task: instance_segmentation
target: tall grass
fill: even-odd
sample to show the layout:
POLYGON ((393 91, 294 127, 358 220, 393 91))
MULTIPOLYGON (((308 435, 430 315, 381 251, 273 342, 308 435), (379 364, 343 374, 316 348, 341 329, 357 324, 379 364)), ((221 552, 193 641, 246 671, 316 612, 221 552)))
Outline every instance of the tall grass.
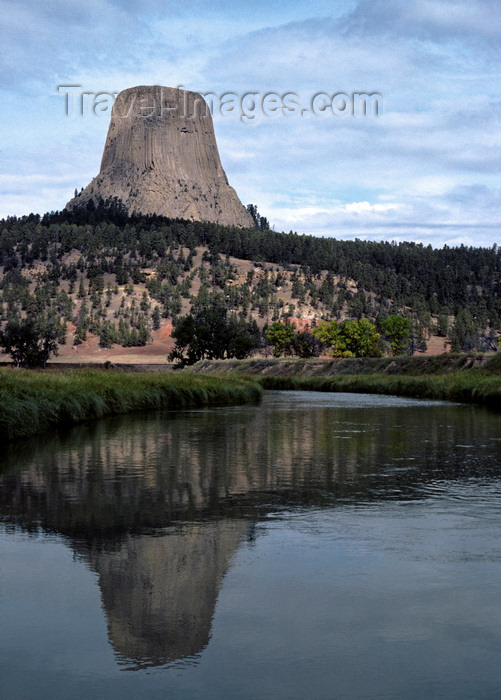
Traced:
POLYGON ((238 377, 220 377, 164 373, 126 373, 109 370, 32 371, 26 370, 0 369, 0 440, 19 438, 41 433, 55 425, 68 424, 115 414, 157 409, 177 409, 215 405, 232 405, 259 401, 263 389, 254 381, 238 377))
POLYGON ((252 358, 244 360, 229 359, 225 360, 202 360, 189 368, 190 373, 235 373, 246 375, 312 376, 323 377, 336 375, 374 375, 378 374, 399 375, 432 375, 468 371, 475 367, 486 367, 492 364, 500 353, 490 358, 480 353, 460 354, 445 353, 437 356, 406 356, 371 358, 335 358, 331 359, 321 358, 252 358))
POLYGON ((444 375, 419 376, 397 375, 346 375, 326 377, 260 376, 256 378, 264 389, 306 390, 387 394, 409 397, 479 403, 501 410, 501 376, 493 376, 480 371, 471 370, 444 375))
POLYGON ((298 359, 253 358, 249 360, 202 361, 193 366, 189 371, 210 374, 253 377, 264 389, 307 390, 373 393, 478 403, 501 409, 501 351, 491 357, 480 354, 446 354, 435 356, 404 356, 381 358, 352 358, 328 360, 316 358, 298 359))

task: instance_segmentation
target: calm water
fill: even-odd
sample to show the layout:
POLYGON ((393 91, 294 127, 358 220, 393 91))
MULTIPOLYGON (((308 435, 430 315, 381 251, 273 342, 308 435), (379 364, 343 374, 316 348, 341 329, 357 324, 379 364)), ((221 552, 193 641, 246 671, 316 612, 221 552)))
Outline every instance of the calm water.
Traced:
POLYGON ((2 696, 11 700, 75 698, 174 699, 271 698, 276 699, 379 698, 500 698, 501 690, 501 417, 476 407, 363 395, 269 392, 260 406, 155 414, 116 418, 5 447, 0 458, 0 673, 2 696))

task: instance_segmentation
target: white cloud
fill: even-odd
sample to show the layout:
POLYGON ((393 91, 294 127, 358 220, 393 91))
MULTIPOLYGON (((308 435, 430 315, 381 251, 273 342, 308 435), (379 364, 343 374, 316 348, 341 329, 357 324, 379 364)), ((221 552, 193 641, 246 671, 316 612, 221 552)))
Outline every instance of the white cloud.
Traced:
POLYGON ((0 215, 61 208, 73 191, 97 173, 108 124, 96 117, 68 119, 55 89, 58 82, 78 82, 86 89, 112 91, 139 84, 181 85, 202 92, 295 91, 305 106, 315 92, 380 92, 385 98, 385 114, 377 118, 295 117, 263 118, 250 126, 238 119, 220 118, 214 122, 222 161, 230 181, 245 203, 254 202, 276 227, 342 237, 416 238, 437 243, 458 240, 483 243, 499 239, 499 147, 501 143, 501 99, 498 76, 501 18, 488 0, 346 0, 335 5, 329 0, 317 0, 312 7, 296 0, 286 3, 260 0, 252 4, 219 0, 210 4, 195 0, 185 3, 131 0, 53 0, 47 2, 0 0, 3 41, 2 94, 0 172, 7 176, 0 197, 0 215))
POLYGON ((354 12, 346 19, 345 30, 360 31, 367 34, 382 33, 388 35, 427 39, 440 43, 446 43, 459 39, 469 43, 488 40, 498 40, 501 36, 501 19, 497 10, 496 3, 491 0, 361 0, 354 12))

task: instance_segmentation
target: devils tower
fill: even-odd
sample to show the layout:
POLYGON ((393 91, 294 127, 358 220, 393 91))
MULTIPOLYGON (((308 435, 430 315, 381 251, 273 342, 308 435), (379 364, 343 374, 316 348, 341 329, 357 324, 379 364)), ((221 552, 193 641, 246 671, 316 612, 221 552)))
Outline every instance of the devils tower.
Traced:
POLYGON ((254 227, 253 219, 240 201, 234 189, 230 186, 220 161, 210 111, 204 99, 198 93, 160 86, 139 86, 124 90, 118 95, 114 104, 99 174, 89 185, 67 204, 68 209, 84 207, 92 200, 96 205, 101 199, 118 198, 129 213, 155 214, 173 218, 206 221, 242 227, 254 227))

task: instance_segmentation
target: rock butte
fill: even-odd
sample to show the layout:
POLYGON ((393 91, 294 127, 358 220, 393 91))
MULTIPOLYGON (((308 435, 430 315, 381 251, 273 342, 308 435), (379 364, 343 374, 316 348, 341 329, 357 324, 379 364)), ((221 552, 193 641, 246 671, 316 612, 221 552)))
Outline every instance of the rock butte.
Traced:
POLYGON ((118 95, 113 108, 99 175, 82 191, 65 206, 69 209, 84 207, 92 200, 96 204, 102 199, 119 198, 129 213, 154 214, 175 218, 215 222, 224 225, 233 225, 241 227, 254 227, 253 220, 228 182, 220 161, 210 111, 204 99, 198 93, 160 86, 139 86, 124 90, 118 95))

